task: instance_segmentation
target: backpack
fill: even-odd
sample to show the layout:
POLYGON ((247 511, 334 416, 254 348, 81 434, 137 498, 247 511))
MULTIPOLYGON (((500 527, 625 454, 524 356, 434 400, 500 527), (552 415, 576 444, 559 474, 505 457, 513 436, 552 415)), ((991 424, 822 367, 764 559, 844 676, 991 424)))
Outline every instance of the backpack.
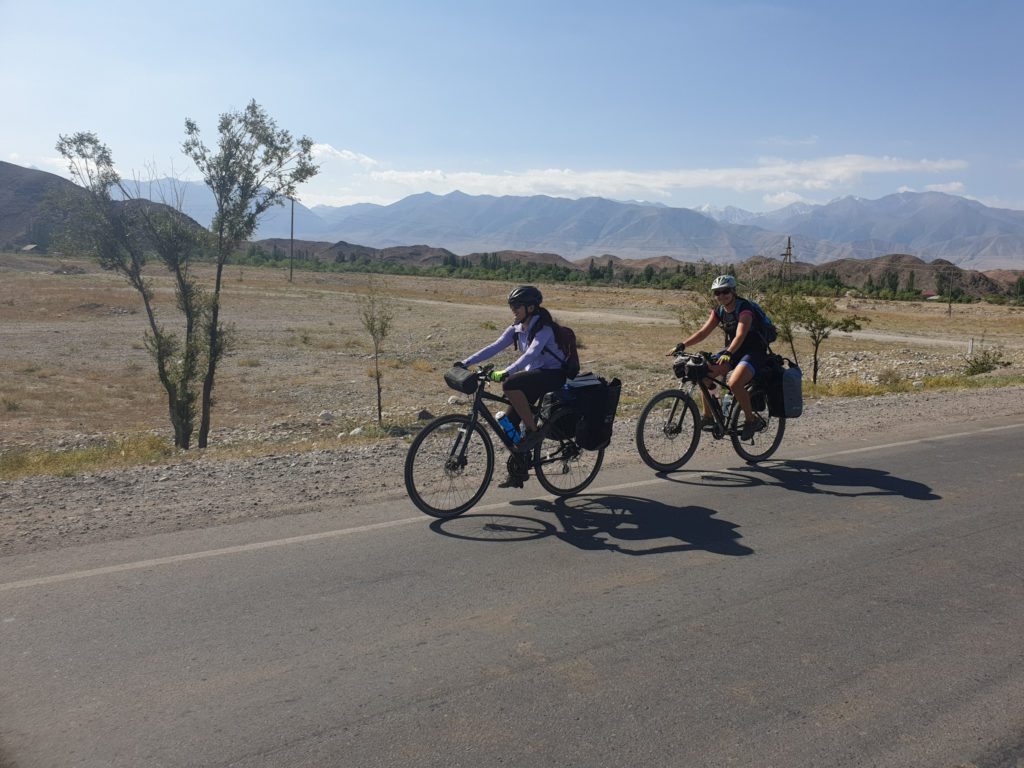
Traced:
MULTIPOLYGON (((769 346, 777 340, 778 336, 777 329, 762 307, 753 300, 737 297, 737 305, 736 309, 737 315, 745 308, 749 308, 752 312, 756 321, 754 329, 764 342, 765 346, 769 346)), ((724 309, 721 305, 715 308, 716 317, 721 325, 724 315, 724 309)))
MULTIPOLYGON (((558 351, 545 346, 545 350, 551 353, 557 358, 561 358, 562 370, 567 379, 573 379, 579 374, 580 364, 577 347, 576 336, 572 329, 564 325, 552 324, 553 333, 558 351)), ((527 338, 532 341, 538 329, 535 325, 527 338)), ((514 347, 518 352, 518 346, 514 338, 514 347)))
POLYGON ((554 339, 561 355, 549 349, 557 357, 562 357, 562 369, 568 379, 574 379, 580 372, 580 364, 575 333, 571 328, 563 325, 555 325, 554 330, 554 339))

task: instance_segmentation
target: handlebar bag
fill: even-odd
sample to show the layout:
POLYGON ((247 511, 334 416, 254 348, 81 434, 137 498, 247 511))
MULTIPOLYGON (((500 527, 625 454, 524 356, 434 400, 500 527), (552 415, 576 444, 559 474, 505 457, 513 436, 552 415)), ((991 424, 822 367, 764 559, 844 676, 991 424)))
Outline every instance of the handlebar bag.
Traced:
POLYGON ((463 368, 455 366, 445 372, 444 379, 448 387, 459 392, 466 394, 474 394, 478 388, 480 383, 476 372, 463 368))

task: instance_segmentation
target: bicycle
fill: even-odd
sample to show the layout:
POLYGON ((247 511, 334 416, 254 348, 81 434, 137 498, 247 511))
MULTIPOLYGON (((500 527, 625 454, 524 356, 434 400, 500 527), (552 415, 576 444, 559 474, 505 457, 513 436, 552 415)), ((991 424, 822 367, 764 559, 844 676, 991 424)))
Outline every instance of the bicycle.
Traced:
POLYGON ((716 386, 731 394, 731 390, 723 378, 709 377, 712 353, 684 354, 678 346, 670 355, 676 357, 672 372, 680 379, 689 382, 687 389, 669 389, 656 394, 642 410, 636 428, 636 444, 642 460, 654 470, 664 472, 673 471, 687 462, 696 450, 703 431, 708 431, 717 440, 728 435, 737 454, 747 462, 754 463, 768 459, 778 448, 785 432, 786 418, 769 413, 767 384, 768 370, 760 371, 746 387, 755 416, 760 419, 759 427, 748 440, 741 439, 742 429, 739 422, 743 410, 733 397, 728 413, 723 413, 720 401, 711 395, 705 380, 710 378, 716 386), (705 428, 693 394, 697 389, 711 405, 711 424, 705 428))
POLYGON ((545 418, 538 418, 538 426, 543 432, 543 440, 528 454, 515 451, 515 445, 488 408, 487 402, 501 403, 510 411, 512 406, 506 398, 487 392, 488 375, 494 366, 488 365, 475 371, 465 371, 460 381, 449 380, 457 368, 445 375, 446 384, 457 391, 474 395, 469 415, 454 414, 439 417, 425 426, 412 442, 406 457, 404 472, 405 485, 410 498, 421 511, 433 517, 450 518, 461 514, 476 504, 484 494, 492 478, 495 462, 494 443, 484 426, 488 426, 510 454, 506 464, 511 475, 526 476, 531 468, 543 488, 556 496, 565 497, 579 493, 593 481, 602 465, 605 450, 585 451, 575 440, 576 414, 570 404, 556 405, 545 418))

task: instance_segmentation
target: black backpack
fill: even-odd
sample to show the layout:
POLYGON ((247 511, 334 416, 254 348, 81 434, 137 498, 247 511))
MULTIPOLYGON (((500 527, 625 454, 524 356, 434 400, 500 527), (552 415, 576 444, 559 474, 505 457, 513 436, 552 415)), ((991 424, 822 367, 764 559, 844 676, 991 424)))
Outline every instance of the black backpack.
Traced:
MULTIPOLYGON (((736 309, 737 317, 744 308, 749 308, 753 313, 755 320, 755 325, 753 329, 763 341, 766 347, 775 342, 778 337, 777 329, 763 308, 756 302, 749 299, 736 297, 736 309)), ((724 315, 724 309, 720 304, 715 310, 716 316, 721 325, 724 315)))

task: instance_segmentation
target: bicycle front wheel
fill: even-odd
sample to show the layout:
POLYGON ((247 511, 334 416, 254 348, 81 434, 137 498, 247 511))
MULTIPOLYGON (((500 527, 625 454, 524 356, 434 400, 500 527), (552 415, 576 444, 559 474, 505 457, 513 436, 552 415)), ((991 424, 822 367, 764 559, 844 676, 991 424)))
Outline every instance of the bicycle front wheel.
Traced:
POLYGON ((494 467, 494 451, 491 439, 477 422, 470 431, 470 418, 463 415, 449 415, 438 418, 426 426, 414 439, 406 456, 404 476, 408 495, 415 505, 426 514, 440 518, 455 517, 474 506, 484 494, 491 479, 494 467))
POLYGON ((654 470, 664 472, 672 471, 679 468, 691 458, 699 442, 701 423, 697 405, 688 394, 680 390, 666 390, 654 396, 641 412, 636 429, 636 442, 638 451, 643 461, 654 470))
POLYGON ((588 486, 598 474, 603 462, 604 448, 597 451, 586 451, 580 448, 574 440, 556 440, 546 439, 536 450, 534 456, 534 464, 536 476, 542 487, 552 494, 563 497, 578 494, 588 486))
POLYGON ((761 419, 763 426, 752 434, 750 439, 744 441, 740 438, 742 411, 738 404, 733 407, 729 430, 732 444, 737 454, 749 463, 754 463, 768 459, 775 453, 781 443, 785 431, 786 421, 785 417, 772 417, 766 408, 760 411, 755 411, 755 416, 761 419))

